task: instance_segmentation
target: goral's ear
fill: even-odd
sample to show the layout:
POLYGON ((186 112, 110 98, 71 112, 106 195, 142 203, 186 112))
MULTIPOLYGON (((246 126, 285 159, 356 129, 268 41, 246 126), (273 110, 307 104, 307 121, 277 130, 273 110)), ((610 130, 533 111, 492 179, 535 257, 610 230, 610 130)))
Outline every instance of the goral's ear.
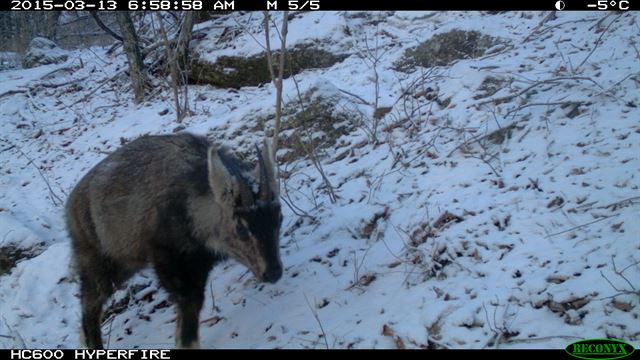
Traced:
POLYGON ((208 153, 208 176, 209 184, 214 195, 216 202, 221 203, 231 201, 234 196, 234 186, 235 180, 220 158, 219 148, 211 147, 208 153))

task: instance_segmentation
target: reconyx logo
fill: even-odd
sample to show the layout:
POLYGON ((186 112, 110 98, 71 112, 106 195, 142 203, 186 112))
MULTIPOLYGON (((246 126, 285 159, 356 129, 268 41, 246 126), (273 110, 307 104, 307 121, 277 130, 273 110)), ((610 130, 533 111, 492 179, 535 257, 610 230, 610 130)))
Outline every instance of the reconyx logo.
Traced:
POLYGON ((568 345, 565 350, 570 355, 578 358, 591 360, 592 359, 604 360, 607 359, 618 359, 626 357, 632 354, 635 350, 633 346, 623 341, 611 339, 588 339, 586 340, 581 340, 568 345))

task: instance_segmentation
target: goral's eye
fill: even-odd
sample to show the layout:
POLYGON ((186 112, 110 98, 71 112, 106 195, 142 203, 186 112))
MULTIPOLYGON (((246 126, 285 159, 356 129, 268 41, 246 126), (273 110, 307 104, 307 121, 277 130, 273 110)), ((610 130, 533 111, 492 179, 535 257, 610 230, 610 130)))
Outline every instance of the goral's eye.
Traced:
POLYGON ((239 224, 237 224, 236 227, 236 232, 239 237, 244 238, 248 237, 248 232, 247 228, 239 224))

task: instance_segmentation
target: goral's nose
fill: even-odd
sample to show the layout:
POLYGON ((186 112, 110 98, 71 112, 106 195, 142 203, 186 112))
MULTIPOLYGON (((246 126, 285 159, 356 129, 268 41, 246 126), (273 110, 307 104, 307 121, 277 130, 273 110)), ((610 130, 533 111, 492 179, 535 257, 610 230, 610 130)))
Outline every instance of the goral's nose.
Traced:
POLYGON ((273 267, 269 269, 262 274, 262 280, 266 282, 273 283, 277 282, 282 276, 283 272, 283 271, 282 267, 278 266, 279 267, 273 267))

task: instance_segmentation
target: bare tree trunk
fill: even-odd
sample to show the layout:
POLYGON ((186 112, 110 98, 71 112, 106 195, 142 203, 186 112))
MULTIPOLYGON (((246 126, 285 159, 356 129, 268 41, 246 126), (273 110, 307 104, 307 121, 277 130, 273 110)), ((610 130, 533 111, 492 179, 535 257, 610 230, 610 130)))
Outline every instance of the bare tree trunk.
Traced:
POLYGON ((171 44, 166 33, 164 25, 164 20, 158 11, 155 13, 159 24, 160 34, 164 43, 165 50, 167 58, 166 64, 170 71, 171 77, 171 85, 174 95, 174 100, 176 112, 176 119, 179 124, 182 120, 183 116, 182 109, 180 105, 178 85, 178 67, 177 63, 176 52, 171 48, 171 44))
POLYGON ((183 86, 183 109, 181 110, 183 117, 188 115, 190 111, 188 104, 188 86, 187 81, 190 65, 189 44, 192 38, 192 34, 196 12, 192 11, 186 11, 180 30, 178 37, 175 51, 177 71, 179 76, 177 84, 183 86))
MULTIPOLYGON (((266 55, 269 71, 276 90, 275 119, 273 141, 274 160, 278 145, 278 139, 280 128, 281 119, 283 83, 286 49, 286 38, 288 30, 288 11, 283 11, 283 22, 279 34, 281 48, 278 61, 278 77, 276 78, 273 66, 273 54, 271 48, 269 31, 270 25, 270 17, 268 11, 264 11, 264 25, 266 41, 266 55)), ((321 163, 318 157, 312 140, 310 139, 307 151, 311 161, 320 174, 329 194, 329 198, 332 203, 335 203, 337 198, 330 182, 324 171, 321 163)), ((297 84, 292 76, 298 92, 298 96, 301 98, 297 84)))
POLYGON ((57 33, 58 25, 57 27, 59 18, 63 11, 50 11, 45 13, 45 24, 44 35, 49 39, 55 42, 57 33))
POLYGON ((133 22, 128 12, 124 11, 116 11, 116 17, 119 25, 123 40, 123 47, 128 59, 129 69, 134 95, 134 102, 137 104, 141 103, 144 99, 144 90, 146 79, 144 72, 144 66, 140 50, 138 39, 135 30, 133 22))
POLYGON ((11 51, 15 49, 15 47, 13 43, 15 38, 14 25, 14 17, 12 13, 7 11, 8 12, 0 12, 0 38, 5 39, 0 45, 0 51, 11 51))
POLYGON ((282 104, 282 85, 284 73, 286 46, 286 38, 288 30, 288 11, 283 11, 283 21, 280 33, 281 47, 279 56, 278 71, 278 76, 276 79, 273 68, 273 58, 270 43, 269 27, 270 17, 268 11, 264 11, 264 22, 266 42, 266 53, 268 65, 272 80, 276 89, 275 119, 274 128, 273 144, 274 158, 278 148, 278 139, 280 128, 282 104))
POLYGON ((27 49, 29 44, 33 37, 36 32, 33 25, 34 21, 33 20, 34 15, 37 12, 21 12, 16 14, 18 15, 16 21, 16 27, 18 31, 18 39, 21 48, 20 51, 23 51, 27 49))
POLYGON ((177 41, 176 48, 176 57, 178 68, 184 73, 188 72, 189 62, 189 44, 192 37, 192 32, 194 23, 195 11, 186 11, 180 30, 177 41))

